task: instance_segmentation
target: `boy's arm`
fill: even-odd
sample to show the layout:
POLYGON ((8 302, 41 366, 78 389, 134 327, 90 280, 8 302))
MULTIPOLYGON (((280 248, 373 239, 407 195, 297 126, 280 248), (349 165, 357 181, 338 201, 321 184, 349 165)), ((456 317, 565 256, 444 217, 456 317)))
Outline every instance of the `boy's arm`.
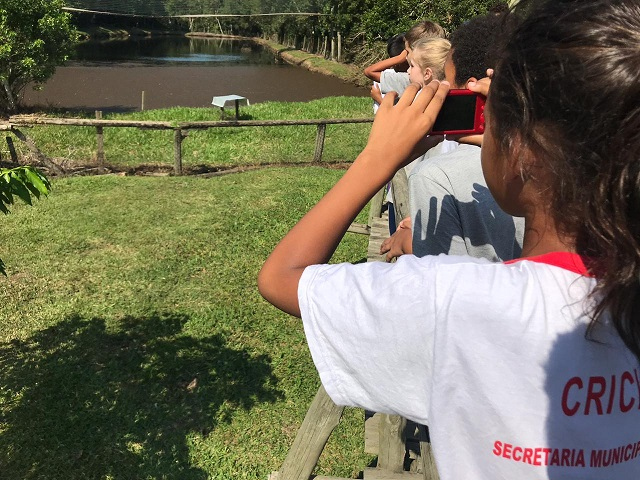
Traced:
POLYGON ((415 98, 420 88, 416 83, 409 86, 396 106, 394 106, 394 94, 385 96, 372 127, 371 133, 366 147, 339 181, 291 230, 275 248, 264 264, 258 278, 258 284, 261 294, 273 305, 290 314, 300 316, 297 290, 300 278, 306 266, 328 262, 351 223, 376 192, 391 179, 397 169, 424 153, 436 140, 426 135, 431 129, 449 88, 449 83, 434 81, 424 88, 421 94, 415 98))
POLYGON ((401 64, 407 62, 407 51, 403 50, 399 55, 385 59, 381 61, 366 67, 364 71, 364 75, 371 80, 379 82, 380 80, 381 72, 385 70, 401 64))
POLYGON ((379 104, 381 103, 383 98, 382 94, 378 85, 380 85, 378 83, 374 83, 371 89, 371 97, 375 102, 379 104))

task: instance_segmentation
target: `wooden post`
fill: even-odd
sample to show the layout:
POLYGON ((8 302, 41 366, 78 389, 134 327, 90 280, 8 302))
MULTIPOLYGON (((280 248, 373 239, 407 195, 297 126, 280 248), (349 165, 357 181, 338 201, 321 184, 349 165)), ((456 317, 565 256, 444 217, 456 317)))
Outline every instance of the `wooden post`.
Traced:
POLYGON ((322 123, 317 125, 317 132, 315 148, 313 163, 318 163, 321 161, 323 152, 326 130, 326 124, 322 123))
MULTIPOLYGON (((104 170, 105 157, 104 152, 104 145, 103 126, 97 126, 96 129, 97 154, 97 161, 100 171, 104 170)), ((98 121, 102 119, 102 111, 95 110, 95 117, 98 121)))
POLYGON ((13 163, 18 163, 18 157, 13 140, 11 136, 7 136, 6 138, 6 142, 8 147, 11 159, 13 163))
POLYGON ((144 89, 141 93, 141 111, 144 111, 145 107, 145 93, 144 89))
POLYGON ((384 201, 386 188, 384 187, 370 200, 370 208, 368 225, 372 226, 372 222, 374 218, 381 218, 382 214, 382 208, 384 201))
POLYGON ((278 480, 306 480, 310 477, 331 434, 340 421, 344 408, 336 405, 330 398, 321 385, 308 411, 285 460, 278 473, 278 480))
POLYGON ((410 215, 408 187, 408 180, 406 172, 404 168, 401 168, 394 176, 391 181, 392 187, 393 206, 394 208, 396 224, 396 228, 401 221, 410 215))
POLYGON ((186 136, 179 127, 174 130, 174 174, 177 176, 182 175, 182 141, 186 136))
POLYGON ((340 62, 342 58, 342 38, 341 33, 339 30, 337 33, 337 61, 340 62))
POLYGON ((377 468, 392 472, 403 472, 405 453, 405 435, 406 419, 397 415, 392 415, 382 414, 380 420, 379 429, 379 448, 377 468))
POLYGON ((57 164, 43 153, 36 145, 32 138, 22 132, 14 126, 12 129, 13 134, 26 145, 38 161, 42 164, 49 168, 55 173, 59 175, 64 175, 66 172, 61 166, 57 164))
POLYGON ((423 475, 424 480, 439 480, 439 475, 437 471, 430 440, 427 433, 427 427, 423 425, 418 425, 420 448, 420 457, 423 475))

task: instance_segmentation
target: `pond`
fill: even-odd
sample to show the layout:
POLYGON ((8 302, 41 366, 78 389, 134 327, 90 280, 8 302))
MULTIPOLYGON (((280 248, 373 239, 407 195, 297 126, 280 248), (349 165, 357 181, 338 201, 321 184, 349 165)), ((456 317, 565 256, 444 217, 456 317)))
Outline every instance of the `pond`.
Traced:
POLYGON ((334 78, 289 65, 278 60, 273 53, 250 41, 214 38, 172 37, 166 37, 84 42, 78 45, 74 58, 58 69, 41 91, 26 90, 24 105, 72 109, 114 111, 131 111, 145 109, 176 107, 210 107, 213 96, 236 94, 248 98, 251 103, 270 101, 306 101, 331 96, 368 96, 368 90, 334 78))

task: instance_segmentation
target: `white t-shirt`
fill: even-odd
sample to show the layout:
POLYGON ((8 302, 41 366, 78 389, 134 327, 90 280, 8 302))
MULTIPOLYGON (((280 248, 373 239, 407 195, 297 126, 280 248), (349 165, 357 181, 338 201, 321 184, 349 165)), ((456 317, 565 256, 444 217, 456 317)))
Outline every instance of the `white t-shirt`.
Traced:
POLYGON ((382 95, 394 90, 397 93, 398 99, 404 91, 410 84, 409 74, 406 72, 397 72, 393 69, 386 69, 381 72, 380 77, 380 88, 382 95))
POLYGON ((640 365, 606 320, 594 333, 596 342, 585 339, 587 298, 596 281, 588 277, 580 257, 562 252, 505 264, 467 257, 402 255, 394 265, 381 262, 311 266, 304 270, 297 292, 310 350, 326 391, 336 403, 401 415, 428 426, 441 480, 506 479, 640 479, 640 365))

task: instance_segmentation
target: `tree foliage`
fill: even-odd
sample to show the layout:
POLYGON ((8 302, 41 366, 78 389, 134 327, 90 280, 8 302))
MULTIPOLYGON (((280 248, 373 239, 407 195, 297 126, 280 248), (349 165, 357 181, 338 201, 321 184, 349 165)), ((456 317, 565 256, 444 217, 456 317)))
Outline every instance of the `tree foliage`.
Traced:
MULTIPOLYGON (((12 168, 13 169, 0 168, 0 211, 5 214, 9 213, 9 206, 14 204, 16 198, 32 206, 32 196, 39 199, 41 195, 46 195, 51 191, 51 186, 48 180, 40 171, 33 167, 27 166, 12 168)), ((5 265, 0 258, 0 273, 6 276, 5 265)))
POLYGON ((15 111, 25 87, 32 82, 37 85, 42 83, 52 75, 56 66, 65 61, 72 50, 76 37, 76 33, 69 14, 61 10, 64 5, 62 0, 0 0, 0 111, 15 111))

